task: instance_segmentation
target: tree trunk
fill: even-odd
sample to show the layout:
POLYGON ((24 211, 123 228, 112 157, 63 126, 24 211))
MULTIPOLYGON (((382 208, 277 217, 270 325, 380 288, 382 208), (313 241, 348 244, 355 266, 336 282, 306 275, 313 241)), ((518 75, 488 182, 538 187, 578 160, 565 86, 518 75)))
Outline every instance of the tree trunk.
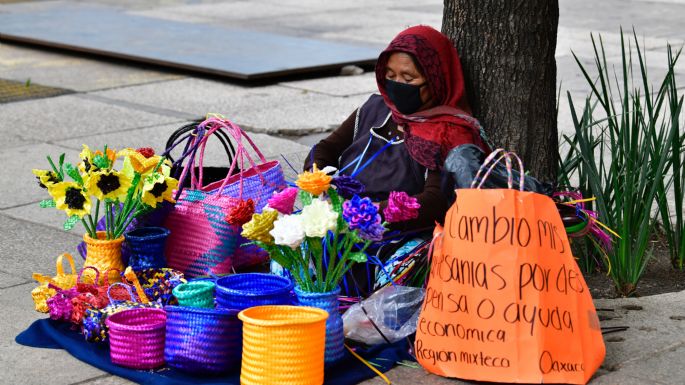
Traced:
POLYGON ((489 0, 445 0, 442 32, 452 40, 460 56, 464 74, 466 91, 475 117, 479 119, 494 146, 514 151, 523 158, 525 167, 535 176, 546 181, 554 181, 556 176, 558 152, 556 100, 556 70, 555 53, 559 13, 557 0, 527 0, 511 1, 489 0))

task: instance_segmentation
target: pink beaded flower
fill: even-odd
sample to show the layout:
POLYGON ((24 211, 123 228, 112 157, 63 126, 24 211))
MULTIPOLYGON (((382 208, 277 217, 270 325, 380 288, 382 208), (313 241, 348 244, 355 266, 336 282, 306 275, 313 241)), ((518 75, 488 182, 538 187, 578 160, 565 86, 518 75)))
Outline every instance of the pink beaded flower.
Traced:
POLYGON ((416 218, 418 217, 418 212, 420 205, 416 198, 410 196, 404 192, 391 192, 389 196, 387 206, 383 212, 385 220, 390 223, 396 222, 400 222, 416 218))
POLYGON ((293 187, 289 187, 280 192, 273 195, 268 201, 268 205, 282 214, 287 215, 293 213, 294 204, 297 197, 298 189, 293 187))

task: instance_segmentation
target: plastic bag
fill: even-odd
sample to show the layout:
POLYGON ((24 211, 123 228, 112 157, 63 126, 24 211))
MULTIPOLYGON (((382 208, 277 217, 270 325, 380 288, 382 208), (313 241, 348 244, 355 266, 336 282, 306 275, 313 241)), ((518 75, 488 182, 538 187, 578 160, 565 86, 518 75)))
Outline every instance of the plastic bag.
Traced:
POLYGON ((369 345, 376 345, 386 343, 393 343, 406 337, 416 331, 417 321, 424 295, 424 288, 391 285, 378 290, 368 298, 351 306, 343 315, 345 337, 369 345))
MULTIPOLYGON (((455 198, 454 189, 470 188, 473 181, 486 156, 480 148, 472 144, 465 144, 456 147, 450 151, 445 161, 444 170, 444 175, 442 183, 442 190, 452 203, 455 198)), ((508 173, 505 167, 501 162, 497 164, 481 187, 486 189, 497 188, 507 188, 508 173)), ((523 191, 530 191, 549 196, 554 192, 554 188, 552 184, 541 182, 531 176, 525 175, 523 191)), ((514 182, 519 181, 519 171, 512 170, 514 182)), ((513 187, 518 188, 517 183, 513 187)))

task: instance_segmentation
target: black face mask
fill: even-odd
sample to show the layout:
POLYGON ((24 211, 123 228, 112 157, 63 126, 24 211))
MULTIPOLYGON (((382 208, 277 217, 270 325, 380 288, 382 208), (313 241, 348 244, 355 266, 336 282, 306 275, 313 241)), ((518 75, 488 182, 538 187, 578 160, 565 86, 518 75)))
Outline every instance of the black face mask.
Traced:
POLYGON ((393 103, 399 112, 405 115, 409 115, 419 110, 423 103, 421 99, 420 91, 422 87, 426 85, 426 83, 419 85, 415 85, 397 82, 386 78, 385 83, 385 89, 389 98, 393 103))

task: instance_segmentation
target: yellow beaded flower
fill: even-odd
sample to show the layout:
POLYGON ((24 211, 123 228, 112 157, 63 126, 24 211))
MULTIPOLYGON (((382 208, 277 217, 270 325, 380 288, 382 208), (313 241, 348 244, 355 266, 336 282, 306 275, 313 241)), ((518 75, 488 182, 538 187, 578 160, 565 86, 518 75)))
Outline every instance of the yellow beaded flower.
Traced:
POLYGON ((145 178, 145 182, 143 187, 142 202, 156 209, 157 204, 165 200, 174 203, 173 192, 178 186, 178 182, 176 179, 167 177, 161 173, 153 173, 146 177, 145 178))
POLYGON ((274 227, 274 223, 278 216, 278 211, 270 209, 266 209, 260 214, 256 213, 252 215, 252 219, 243 225, 241 235, 250 240, 262 242, 268 244, 273 244, 274 239, 270 232, 274 227))
POLYGON ((57 183, 61 182, 61 180, 57 174, 54 171, 46 170, 33 169, 32 171, 38 180, 40 186, 44 188, 48 188, 53 185, 57 183))
POLYGON ((329 189, 332 177, 317 168, 316 164, 314 164, 312 172, 306 171, 298 175, 298 178, 295 183, 300 189, 317 196, 329 189))
POLYGON ((98 200, 111 199, 119 199, 123 200, 126 196, 128 190, 131 186, 131 179, 127 176, 119 172, 112 170, 100 170, 89 174, 85 185, 89 193, 95 196, 98 200))
POLYGON ((56 204, 56 208, 65 211, 68 216, 76 215, 80 218, 87 214, 90 214, 91 208, 91 201, 89 196, 79 184, 74 182, 59 182, 48 187, 48 191, 53 198, 56 204))

